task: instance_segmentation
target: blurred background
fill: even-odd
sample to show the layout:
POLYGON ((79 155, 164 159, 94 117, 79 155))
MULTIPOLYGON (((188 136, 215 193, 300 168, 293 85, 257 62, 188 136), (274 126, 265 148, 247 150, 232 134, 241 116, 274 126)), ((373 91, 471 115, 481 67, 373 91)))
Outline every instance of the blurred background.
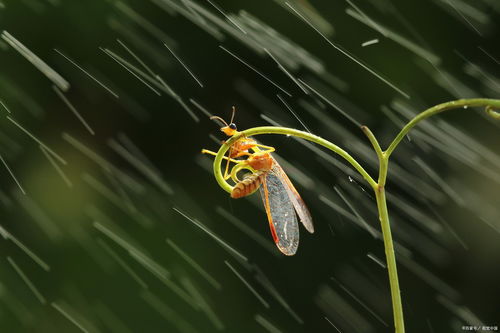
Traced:
MULTIPOLYGON (((259 140, 276 148, 277 156, 311 210, 316 231, 312 236, 301 227, 300 249, 294 257, 283 257, 273 243, 259 195, 234 201, 217 184, 212 173, 212 157, 199 154, 202 148, 217 150, 223 135, 208 116, 217 115, 229 120, 234 104, 238 129, 272 124, 310 131, 340 145, 357 158, 374 177, 377 173, 376 157, 358 125, 368 125, 385 147, 413 115, 438 103, 461 98, 500 96, 499 4, 496 0, 356 1, 125 0, 121 1, 0 0, 0 261, 0 331, 11 332, 393 332, 389 286, 374 196, 363 180, 340 159, 319 147, 284 136, 261 136, 259 140)), ((455 110, 422 123, 400 145, 393 156, 387 188, 407 332, 462 332, 466 326, 500 327, 498 300, 500 272, 500 186, 499 125, 485 116, 484 110, 455 110)))

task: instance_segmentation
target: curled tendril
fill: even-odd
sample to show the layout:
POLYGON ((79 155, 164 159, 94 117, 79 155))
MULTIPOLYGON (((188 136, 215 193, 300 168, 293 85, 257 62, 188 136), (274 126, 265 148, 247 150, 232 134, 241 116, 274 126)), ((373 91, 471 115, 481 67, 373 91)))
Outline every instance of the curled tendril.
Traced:
POLYGON ((226 153, 234 142, 236 142, 242 136, 238 135, 232 137, 221 145, 215 157, 213 165, 213 169, 215 177, 218 183, 226 192, 231 193, 234 187, 230 184, 227 181, 224 177, 222 173, 222 169, 221 165, 223 161, 223 158, 226 153))
POLYGON ((489 105, 485 107, 485 110, 488 115, 494 119, 499 120, 500 118, 500 109, 497 109, 489 105))

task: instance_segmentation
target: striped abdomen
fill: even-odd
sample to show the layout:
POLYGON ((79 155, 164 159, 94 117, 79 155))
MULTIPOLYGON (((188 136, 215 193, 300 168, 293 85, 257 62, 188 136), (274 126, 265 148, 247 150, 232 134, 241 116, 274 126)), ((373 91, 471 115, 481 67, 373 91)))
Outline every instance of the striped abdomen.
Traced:
POLYGON ((230 194, 232 198, 241 198, 246 196, 254 192, 261 185, 263 178, 268 171, 257 171, 236 184, 230 194))

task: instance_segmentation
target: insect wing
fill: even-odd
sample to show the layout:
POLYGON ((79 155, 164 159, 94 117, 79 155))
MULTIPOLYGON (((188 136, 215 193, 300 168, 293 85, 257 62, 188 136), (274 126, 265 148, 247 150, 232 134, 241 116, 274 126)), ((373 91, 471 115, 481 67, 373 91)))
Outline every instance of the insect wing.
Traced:
POLYGON ((314 233, 314 227, 312 222, 312 218, 309 211, 307 207, 287 175, 275 159, 274 161, 274 165, 271 171, 281 179, 284 188, 285 188, 290 200, 295 208, 301 222, 304 226, 310 233, 314 233))
POLYGON ((297 217, 292 203, 285 187, 279 176, 271 171, 266 174, 261 187, 260 191, 264 204, 269 223, 274 240, 280 251, 286 255, 294 255, 298 247, 299 239, 299 234, 297 217))

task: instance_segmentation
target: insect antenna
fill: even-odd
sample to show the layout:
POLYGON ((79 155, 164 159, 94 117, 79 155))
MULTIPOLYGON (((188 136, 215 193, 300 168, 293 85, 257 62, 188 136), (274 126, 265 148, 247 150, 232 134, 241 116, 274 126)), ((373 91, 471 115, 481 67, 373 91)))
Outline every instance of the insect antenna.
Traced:
POLYGON ((236 110, 235 106, 232 106, 232 114, 230 122, 230 124, 233 123, 233 122, 235 115, 236 110))
POLYGON ((212 116, 211 115, 210 120, 218 120, 222 122, 225 126, 229 126, 225 120, 218 116, 212 116))

